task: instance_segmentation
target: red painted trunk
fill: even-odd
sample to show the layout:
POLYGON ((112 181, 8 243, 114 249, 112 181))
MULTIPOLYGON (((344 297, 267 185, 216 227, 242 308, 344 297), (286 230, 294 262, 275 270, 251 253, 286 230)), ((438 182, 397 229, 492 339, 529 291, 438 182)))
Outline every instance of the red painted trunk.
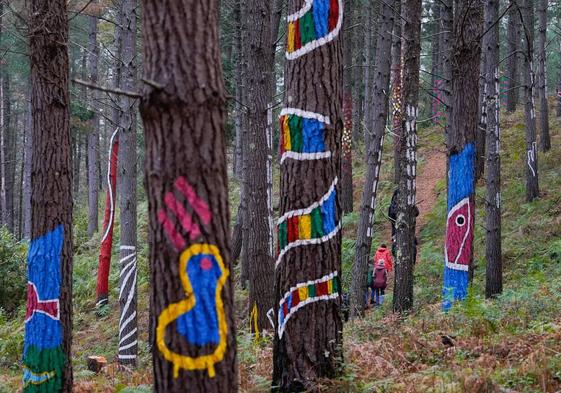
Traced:
POLYGON ((119 140, 114 132, 112 139, 112 145, 109 159, 108 178, 107 180, 109 184, 106 195, 106 204, 104 216, 103 233, 100 250, 97 281, 96 296, 97 294, 96 307, 98 308, 108 303, 108 285, 111 257, 112 242, 114 217, 115 213, 116 191, 117 165, 119 140))

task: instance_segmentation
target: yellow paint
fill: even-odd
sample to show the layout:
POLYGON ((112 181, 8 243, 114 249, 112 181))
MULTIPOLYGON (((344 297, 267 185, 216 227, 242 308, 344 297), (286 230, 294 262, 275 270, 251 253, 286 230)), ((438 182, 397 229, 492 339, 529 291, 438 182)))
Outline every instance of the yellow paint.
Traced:
POLYGON ((327 282, 328 288, 328 294, 332 294, 333 292, 333 280, 331 279, 327 282))
POLYGON ((55 371, 36 373, 27 367, 24 366, 24 370, 28 371, 29 373, 33 375, 33 377, 38 379, 39 380, 35 381, 31 379, 24 381, 24 388, 30 385, 30 384, 35 385, 40 385, 46 382, 50 379, 55 377, 56 374, 55 371))
POLYGON ((260 335, 258 327, 258 312, 257 305, 255 302, 250 313, 250 324, 253 323, 253 329, 255 333, 254 342, 255 345, 258 345, 260 339, 260 335))
POLYGON ((308 298, 308 290, 307 286, 303 286, 305 287, 301 287, 297 290, 299 291, 299 295, 300 303, 308 298))
POLYGON ((173 363, 174 367, 174 377, 178 378, 180 369, 190 370, 207 370, 210 378, 215 377, 215 363, 222 361, 226 350, 227 326, 221 292, 230 273, 224 264, 218 248, 216 246, 208 244, 194 244, 181 253, 179 263, 179 274, 186 297, 184 300, 171 304, 161 312, 158 318, 157 333, 156 339, 158 348, 166 360, 173 363), (189 278, 187 275, 187 265, 191 257, 200 254, 212 254, 216 260, 222 273, 217 284, 215 296, 218 320, 219 336, 219 342, 215 350, 211 354, 192 357, 173 352, 167 346, 165 340, 165 333, 166 327, 180 316, 192 309, 195 305, 196 301, 189 278))
POLYGON ((299 239, 310 239, 311 237, 311 215, 304 215, 299 217, 298 226, 299 224, 299 239))
POLYGON ((295 39, 295 22, 291 22, 289 23, 288 24, 288 28, 287 47, 287 51, 290 53, 294 51, 295 39))
POLYGON ((283 127, 284 147, 285 151, 291 151, 291 141, 289 123, 289 117, 290 116, 286 115, 283 120, 283 127))

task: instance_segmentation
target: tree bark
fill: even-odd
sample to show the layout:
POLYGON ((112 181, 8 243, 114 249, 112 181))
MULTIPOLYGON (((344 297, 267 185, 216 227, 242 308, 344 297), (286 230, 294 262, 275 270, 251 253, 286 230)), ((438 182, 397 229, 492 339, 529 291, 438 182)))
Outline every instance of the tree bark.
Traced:
MULTIPOLYGON (((401 8, 401 0, 395 1, 395 20, 393 30, 393 42, 391 52, 392 59, 391 68, 391 80, 393 108, 392 128, 393 136, 394 158, 394 181, 396 185, 399 184, 401 155, 403 149, 402 124, 403 109, 402 80, 402 31, 401 8)), ((432 67, 434 75, 438 72, 436 65, 434 63, 432 67)), ((433 38, 433 44, 438 42, 438 35, 435 41, 433 38)), ((433 61, 436 59, 433 55, 433 61)), ((439 9, 439 6, 435 9, 439 9)))
MULTIPOLYGON (((92 237, 94 233, 98 231, 98 204, 99 182, 99 117, 97 111, 97 103, 99 96, 98 90, 92 90, 91 94, 89 107, 93 114, 90 131, 88 133, 88 237, 92 237)), ((97 41, 98 23, 98 16, 88 16, 89 24, 88 59, 89 76, 91 84, 97 84, 98 76, 98 67, 99 49, 97 41)), ((92 0, 92 6, 97 5, 97 0, 92 0)))
POLYGON ((3 66, 4 70, 2 78, 3 88, 3 128, 4 138, 3 142, 4 154, 4 174, 3 172, 4 184, 3 195, 4 199, 3 222, 10 233, 14 234, 14 194, 16 163, 16 157, 15 132, 12 126, 12 103, 11 84, 10 77, 5 66, 3 66))
POLYGON ((476 183, 484 175, 485 165, 485 159, 487 120, 487 94, 486 90, 487 86, 485 73, 487 68, 486 62, 487 62, 486 52, 482 50, 481 52, 479 85, 479 99, 478 104, 479 114, 478 112, 479 124, 476 133, 475 145, 476 147, 476 162, 475 175, 476 183))
POLYGON ((341 229, 340 177, 342 118, 342 103, 343 52, 339 36, 343 20, 343 1, 315 2, 309 10, 301 1, 290 0, 288 6, 288 20, 285 77, 285 99, 280 118, 281 130, 281 167, 279 237, 279 252, 276 264, 275 306, 276 330, 273 352, 273 391, 317 391, 318 378, 337 376, 340 372, 342 344, 342 323, 340 313, 341 229))
POLYGON ((402 13, 407 19, 403 26, 404 79, 403 84, 403 95, 404 115, 401 132, 405 140, 405 147, 401 153, 399 192, 398 199, 398 213, 396 219, 396 242, 395 277, 393 303, 393 309, 397 312, 405 312, 413 307, 413 273, 416 254, 415 238, 416 218, 418 211, 416 205, 416 195, 417 133, 416 124, 418 113, 420 58, 421 43, 420 39, 422 0, 404 0, 403 4, 402 13))
POLYGON ((548 152, 551 148, 551 143, 549 127, 549 113, 547 96, 546 75, 546 42, 547 16, 548 0, 538 0, 538 6, 537 11, 539 23, 538 38, 538 58, 539 62, 538 75, 538 91, 540 103, 540 150, 543 152, 548 152))
POLYGON ((526 200, 530 202, 539 197, 538 154, 537 143, 536 126, 535 105, 533 92, 535 84, 535 77, 532 60, 534 51, 533 47, 534 37, 534 5, 533 0, 523 0, 520 12, 525 41, 524 66, 525 114, 525 130, 526 156, 524 157, 526 184, 526 200))
POLYGON ((37 391, 36 376, 41 380, 40 391, 71 392, 73 379, 71 359, 72 306, 72 184, 71 144, 69 118, 68 74, 69 70, 67 6, 65 0, 31 0, 28 18, 29 28, 29 48, 31 72, 33 127, 32 198, 32 221, 31 240, 28 259, 28 300, 24 346, 24 391, 37 391))
POLYGON ((439 45, 441 49, 442 62, 441 63, 442 85, 441 87, 442 91, 441 98, 445 111, 445 133, 447 144, 450 132, 450 114, 452 110, 452 101, 451 97, 452 91, 452 55, 454 20, 454 4, 453 0, 443 0, 441 3, 441 26, 440 33, 441 41, 439 45))
POLYGON ((452 106, 450 116, 450 131, 447 144, 448 166, 448 212, 446 232, 443 298, 443 309, 448 310, 454 301, 462 300, 466 297, 473 256, 473 240, 475 209, 475 163, 476 157, 475 136, 478 125, 478 84, 473 82, 478 80, 480 72, 480 60, 481 48, 479 39, 482 32, 482 20, 483 14, 482 3, 468 0, 460 0, 457 4, 454 27, 454 43, 452 49, 453 76, 452 81, 452 106))
POLYGON ((518 103, 519 82, 518 73, 518 66, 519 60, 518 51, 520 48, 520 42, 521 38, 520 33, 520 20, 517 7, 512 7, 508 14, 507 33, 507 54, 508 58, 505 73, 508 81, 507 86, 506 110, 511 113, 515 111, 518 103))
MULTIPOLYGON (((341 177, 341 201, 343 213, 349 213, 353 211, 353 170, 352 166, 353 148, 353 91, 352 78, 353 74, 352 63, 352 56, 353 30, 349 27, 353 24, 352 11, 344 14, 343 29, 345 38, 343 48, 343 66, 344 70, 343 77, 343 117, 344 125, 342 139, 342 161, 341 166, 342 170, 341 177)), ((349 10, 353 10, 353 6, 354 0, 345 0, 345 8, 349 10)))
POLYGON ((23 193, 23 203, 22 207, 23 213, 23 237, 29 241, 31 238, 31 177, 32 164, 33 142, 32 138, 33 118, 31 100, 31 89, 29 85, 27 90, 26 101, 26 116, 24 142, 24 167, 23 180, 24 184, 23 193))
POLYGON ((487 299, 502 293, 502 256, 501 233, 501 173, 500 150, 500 86, 499 81, 500 69, 499 23, 495 23, 499 16, 499 0, 486 0, 485 5, 485 30, 489 30, 483 38, 483 44, 486 68, 484 73, 486 82, 486 92, 485 103, 487 107, 487 123, 486 136, 487 140, 486 163, 486 201, 485 205, 486 211, 486 287, 485 291, 487 299))
POLYGON ((153 352, 154 388, 155 392, 184 392, 187 385, 192 392, 237 392, 236 347, 232 281, 230 275, 230 243, 226 159, 224 131, 226 97, 223 83, 218 42, 218 0, 184 0, 165 4, 154 0, 143 0, 143 37, 145 78, 152 82, 144 87, 140 108, 144 124, 146 152, 146 182, 149 201, 151 293, 152 314, 157 318, 156 341, 157 346, 153 352))
MULTIPOLYGON (((436 124, 439 122, 441 104, 440 100, 442 79, 441 74, 442 66, 441 62, 442 56, 440 52, 444 49, 440 47, 441 35, 441 8, 442 6, 440 2, 435 1, 432 5, 432 9, 434 21, 434 30, 432 31, 431 44, 431 88, 434 95, 431 100, 430 117, 433 118, 433 123, 436 124)), ((398 165, 396 165, 396 176, 400 169, 398 165)), ((398 127, 401 129, 401 120, 398 127)))
MULTIPOLYGON (((136 133, 136 116, 137 104, 136 100, 123 95, 120 99, 121 106, 119 155, 120 203, 120 260, 119 301, 120 307, 118 360, 120 364, 135 366, 138 350, 137 307, 137 260, 136 256, 137 238, 137 205, 136 190, 137 168, 136 133)), ((121 33, 123 70, 122 75, 122 89, 129 91, 136 91, 136 68, 137 0, 124 0, 121 5, 122 9, 121 33)))
POLYGON ((273 71, 271 62, 272 42, 271 25, 272 17, 271 2, 264 2, 260 0, 246 0, 244 22, 244 44, 246 48, 248 69, 247 78, 247 97, 249 126, 247 132, 247 138, 244 144, 244 156, 247 166, 244 176, 245 196, 247 204, 246 216, 248 228, 247 256, 249 264, 249 308, 252 333, 257 335, 261 331, 270 327, 266 314, 273 306, 274 267, 273 263, 272 246, 270 235, 268 177, 268 158, 270 154, 268 143, 268 108, 271 101, 271 85, 273 71))
POLYGON ((386 124, 388 116, 388 96, 390 77, 392 36, 393 27, 396 15, 394 9, 395 0, 389 0, 380 4, 379 24, 379 31, 377 37, 375 70, 376 68, 376 76, 371 100, 373 120, 368 126, 371 131, 370 144, 367 151, 367 171, 361 200, 359 224, 357 230, 357 236, 352 274, 353 278, 351 285, 350 297, 351 317, 361 316, 365 306, 364 298, 367 288, 367 277, 372 241, 376 202, 386 124))
POLYGON ((370 139, 370 132, 369 128, 372 121, 372 112, 370 98, 372 95, 372 75, 375 73, 372 64, 374 63, 375 51, 373 47, 376 40, 373 39, 377 32, 377 23, 370 23, 374 18, 377 13, 371 1, 366 4, 366 9, 364 43, 365 51, 362 64, 364 72, 364 92, 362 100, 364 108, 361 120, 361 128, 363 131, 363 136, 365 148, 366 150, 368 148, 370 139))

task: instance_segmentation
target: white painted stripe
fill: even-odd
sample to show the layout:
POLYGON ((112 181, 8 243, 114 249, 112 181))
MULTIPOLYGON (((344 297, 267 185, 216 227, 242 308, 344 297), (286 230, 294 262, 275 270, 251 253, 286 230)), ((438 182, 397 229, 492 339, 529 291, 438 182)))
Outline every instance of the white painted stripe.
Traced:
POLYGON ((278 334, 281 339, 286 326, 289 319, 301 308, 308 304, 313 303, 320 301, 326 301, 336 299, 340 296, 338 292, 333 294, 313 298, 309 298, 302 302, 301 302, 296 306, 291 309, 289 313, 285 318, 283 322, 285 322, 279 327, 278 334))
POLYGON ((314 119, 319 121, 325 124, 331 124, 329 117, 318 113, 303 110, 296 108, 287 107, 281 110, 280 116, 289 115, 294 115, 305 118, 310 119, 314 119))
POLYGON ((324 152, 310 153, 300 153, 289 151, 282 153, 280 161, 281 164, 283 164, 285 160, 290 159, 301 161, 312 160, 324 159, 331 158, 332 154, 331 151, 324 152))
POLYGON ((124 354, 122 355, 120 354, 118 355, 119 359, 136 359, 137 357, 137 355, 124 355, 124 354))
POLYGON ((132 347, 138 344, 138 342, 139 341, 135 340, 130 343, 119 347, 119 351, 123 351, 132 347))
POLYGON ((120 327, 119 334, 121 334, 126 326, 136 317, 137 312, 135 310, 124 323, 120 324, 120 327))
POLYGON ((111 185, 111 180, 110 176, 111 172, 111 164, 112 148, 117 134, 120 128, 116 128, 110 139, 108 161, 109 161, 107 171, 107 179, 108 191, 110 199, 110 215, 107 227, 103 236, 101 242, 104 242, 108 236, 111 229, 113 225, 114 207, 114 200, 113 191, 111 185))
POLYGON ((136 250, 136 247, 135 246, 121 245, 120 248, 122 250, 134 250, 132 251, 136 250))
POLYGON ((294 13, 287 16, 286 19, 287 22, 293 22, 302 17, 311 9, 313 2, 313 0, 305 0, 304 6, 301 9, 294 13))
POLYGON ((137 327, 136 327, 128 333, 123 337, 120 339, 119 344, 122 344, 124 342, 138 331, 137 327))
MULTIPOLYGON (((133 299, 135 295, 135 291, 134 289, 136 285, 136 277, 137 279, 136 271, 134 271, 134 276, 131 289, 127 298, 127 300, 124 307, 123 308, 123 312, 120 319, 120 322, 122 322, 123 318, 127 314, 133 299)), ((124 281, 124 284, 129 282, 128 281, 124 281)), ((125 286, 127 285, 123 285, 123 289, 125 286)), ((132 273, 133 269, 131 269, 132 273)))
POLYGON ((284 256, 289 250, 298 247, 308 245, 320 244, 328 241, 334 237, 338 233, 341 228, 341 223, 339 223, 333 231, 327 235, 326 235, 321 238, 312 239, 298 240, 289 244, 280 252, 275 265, 277 269, 284 256))
POLYGON ((296 216, 300 216, 309 214, 316 208, 322 205, 331 195, 335 190, 338 180, 336 176, 327 192, 319 201, 315 202, 307 208, 290 211, 285 214, 279 218, 277 222, 279 225, 285 221, 289 218, 296 216))

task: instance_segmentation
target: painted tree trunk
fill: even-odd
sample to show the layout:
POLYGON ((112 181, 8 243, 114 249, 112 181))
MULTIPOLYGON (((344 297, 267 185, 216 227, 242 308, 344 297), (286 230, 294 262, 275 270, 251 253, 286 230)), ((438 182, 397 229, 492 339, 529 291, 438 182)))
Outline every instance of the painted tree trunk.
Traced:
POLYGON ((343 22, 343 0, 316 0, 304 3, 296 0, 290 0, 288 4, 284 107, 280 115, 281 135, 280 139, 281 167, 279 235, 276 271, 275 335, 273 353, 273 390, 286 392, 317 389, 317 379, 339 375, 342 346, 342 324, 340 312, 341 292, 340 286, 341 256, 340 152, 343 123, 341 105, 342 101, 343 57, 340 35, 343 22))
MULTIPOLYGON (((92 237, 94 233, 98 230, 98 204, 99 182, 99 117, 97 113, 97 102, 99 98, 99 93, 97 89, 90 92, 90 101, 89 106, 93 113, 93 117, 91 121, 91 128, 88 134, 88 237, 92 237)), ((88 67, 90 82, 97 85, 98 75, 98 69, 99 47, 97 42, 98 24, 98 16, 89 16, 88 67)), ((98 1, 94 0, 91 6, 96 6, 98 1)))
POLYGON ((487 299, 502 293, 502 255, 501 232, 501 183, 500 138, 500 97, 499 70, 500 58, 499 35, 499 25, 495 23, 499 16, 499 0, 486 0, 485 5, 485 30, 489 30, 483 38, 483 47, 486 60, 485 76, 486 84, 486 94, 485 101, 487 109, 487 123, 486 136, 487 140, 486 161, 486 222, 486 287, 485 291, 487 299))
MULTIPOLYGON (((392 60, 391 66, 392 106, 392 125, 394 156, 394 180, 395 184, 399 184, 401 154, 404 145, 401 131, 402 131, 403 104, 402 85, 402 31, 401 8, 401 0, 395 1, 395 20, 393 30, 393 40, 391 52, 392 60)), ((438 72, 434 69, 436 68, 433 64, 433 72, 438 72)), ((436 42, 439 41, 437 36, 436 42)))
POLYGON ((267 132, 269 128, 268 121, 268 108, 271 101, 271 83, 273 71, 270 58, 272 38, 271 33, 272 3, 259 0, 246 0, 244 11, 243 43, 246 47, 248 70, 246 77, 247 84, 248 122, 247 138, 244 144, 244 156, 247 166, 244 176, 245 196, 247 204, 246 218, 248 227, 247 250, 249 289, 249 307, 251 331, 258 335, 260 331, 271 328, 266 313, 273 308, 274 298, 274 267, 272 243, 270 236, 268 176, 268 158, 270 154, 267 132))
POLYGON ((505 72, 507 79, 507 87, 506 110, 511 113, 515 111, 518 103, 519 82, 518 61, 519 56, 517 52, 520 48, 520 22, 518 10, 516 7, 512 7, 508 14, 507 31, 507 57, 508 55, 507 65, 505 72))
POLYGON ((524 67, 525 113, 525 132, 526 154, 524 160, 526 183, 526 200, 530 202, 539 197, 538 155, 535 106, 534 97, 535 77, 532 60, 534 51, 533 47, 534 37, 534 5, 533 0, 523 0, 521 8, 522 22, 525 40, 524 67))
POLYGON ((407 16, 407 20, 403 26, 404 77, 403 82, 403 104, 404 110, 401 133, 404 137, 405 141, 400 164, 398 204, 398 211, 396 219, 396 240, 395 277, 393 303, 393 309, 397 312, 403 312, 413 307, 413 275, 416 253, 415 239, 416 217, 418 213, 416 202, 417 133, 416 124, 418 113, 420 58, 421 43, 420 39, 422 0, 404 0, 402 14, 407 16))
POLYGON ((372 132, 367 152, 367 172, 361 199, 359 224, 357 230, 355 254, 352 273, 353 279, 351 284, 350 297, 351 317, 361 315, 365 306, 365 296, 367 289, 367 278, 372 240, 378 186, 382 157, 382 151, 388 113, 388 96, 390 77, 392 34, 395 17, 394 5, 396 0, 389 0, 380 4, 379 24, 379 33, 377 37, 375 70, 376 68, 376 76, 374 83, 373 94, 371 98, 373 122, 367 125, 372 132))
POLYGON ((101 241, 97 276, 96 297, 96 308, 98 311, 104 306, 108 304, 109 277, 112 251, 112 244, 114 221, 115 207, 117 195, 116 190, 118 156, 119 142, 117 129, 113 134, 110 143, 111 148, 108 155, 107 187, 105 209, 103 227, 103 233, 101 241))
POLYGON ((551 149, 551 143, 549 127, 549 113, 547 96, 546 65, 546 42, 547 16, 548 0, 538 0, 537 14, 539 22, 538 37, 538 92, 540 104, 540 150, 545 153, 551 149))
POLYGON ((443 310, 449 310, 454 301, 463 300, 467 295, 469 272, 472 262, 475 213, 475 135, 478 125, 478 84, 473 82, 479 79, 481 46, 478 38, 482 31, 482 4, 461 0, 455 13, 453 54, 452 103, 450 118, 450 132, 448 136, 448 210, 444 253, 445 257, 443 296, 443 310))
POLYGON ((484 175, 485 165, 485 160, 487 120, 487 104, 486 100, 487 96, 487 88, 485 72, 486 74, 486 64, 487 60, 486 56, 486 52, 482 50, 481 53, 481 58, 479 66, 480 67, 479 86, 478 114, 479 122, 476 132, 475 142, 476 152, 476 162, 475 175, 476 183, 484 175))
POLYGON ((32 196, 31 200, 32 214, 31 242, 29 246, 27 300, 23 361, 23 392, 72 392, 73 378, 71 362, 72 302, 72 175, 68 75, 69 71, 67 5, 65 0, 32 0, 30 4, 28 19, 30 34, 29 38, 33 124, 32 196))
POLYGON ((224 132, 226 98, 222 75, 218 39, 218 0, 183 0, 165 4, 155 0, 143 0, 143 37, 145 77, 151 83, 145 85, 140 107, 144 124, 146 152, 146 180, 149 203, 149 232, 151 283, 151 312, 156 318, 156 346, 153 351, 154 387, 155 392, 184 392, 187 386, 193 392, 237 392, 236 347, 232 281, 230 274, 230 243, 226 159, 224 132), (162 31, 161 19, 168 21, 162 31), (195 59, 197 66, 196 71, 191 67, 195 59))
MULTIPOLYGON (((119 302, 120 306, 118 359, 120 364, 136 366, 138 347, 137 314, 137 290, 136 286, 137 278, 137 205, 136 188, 137 170, 136 127, 137 119, 136 115, 137 105, 137 100, 124 96, 120 100, 121 110, 119 143, 118 162, 120 185, 120 257, 119 302)), ((137 59, 136 42, 137 28, 136 24, 137 14, 137 0, 125 0, 121 2, 122 12, 121 26, 123 71, 122 76, 122 89, 129 91, 136 91, 136 63, 137 59)))
MULTIPOLYGON (((343 119, 344 125, 342 137, 341 189, 341 205, 343 213, 349 213, 353 211, 353 170, 352 166, 353 150, 353 79, 352 56, 353 30, 349 28, 352 24, 353 11, 345 13, 343 24, 344 37, 343 54, 343 66, 344 70, 343 77, 343 119)), ((353 10, 353 4, 354 0, 346 0, 344 9, 353 10)))

